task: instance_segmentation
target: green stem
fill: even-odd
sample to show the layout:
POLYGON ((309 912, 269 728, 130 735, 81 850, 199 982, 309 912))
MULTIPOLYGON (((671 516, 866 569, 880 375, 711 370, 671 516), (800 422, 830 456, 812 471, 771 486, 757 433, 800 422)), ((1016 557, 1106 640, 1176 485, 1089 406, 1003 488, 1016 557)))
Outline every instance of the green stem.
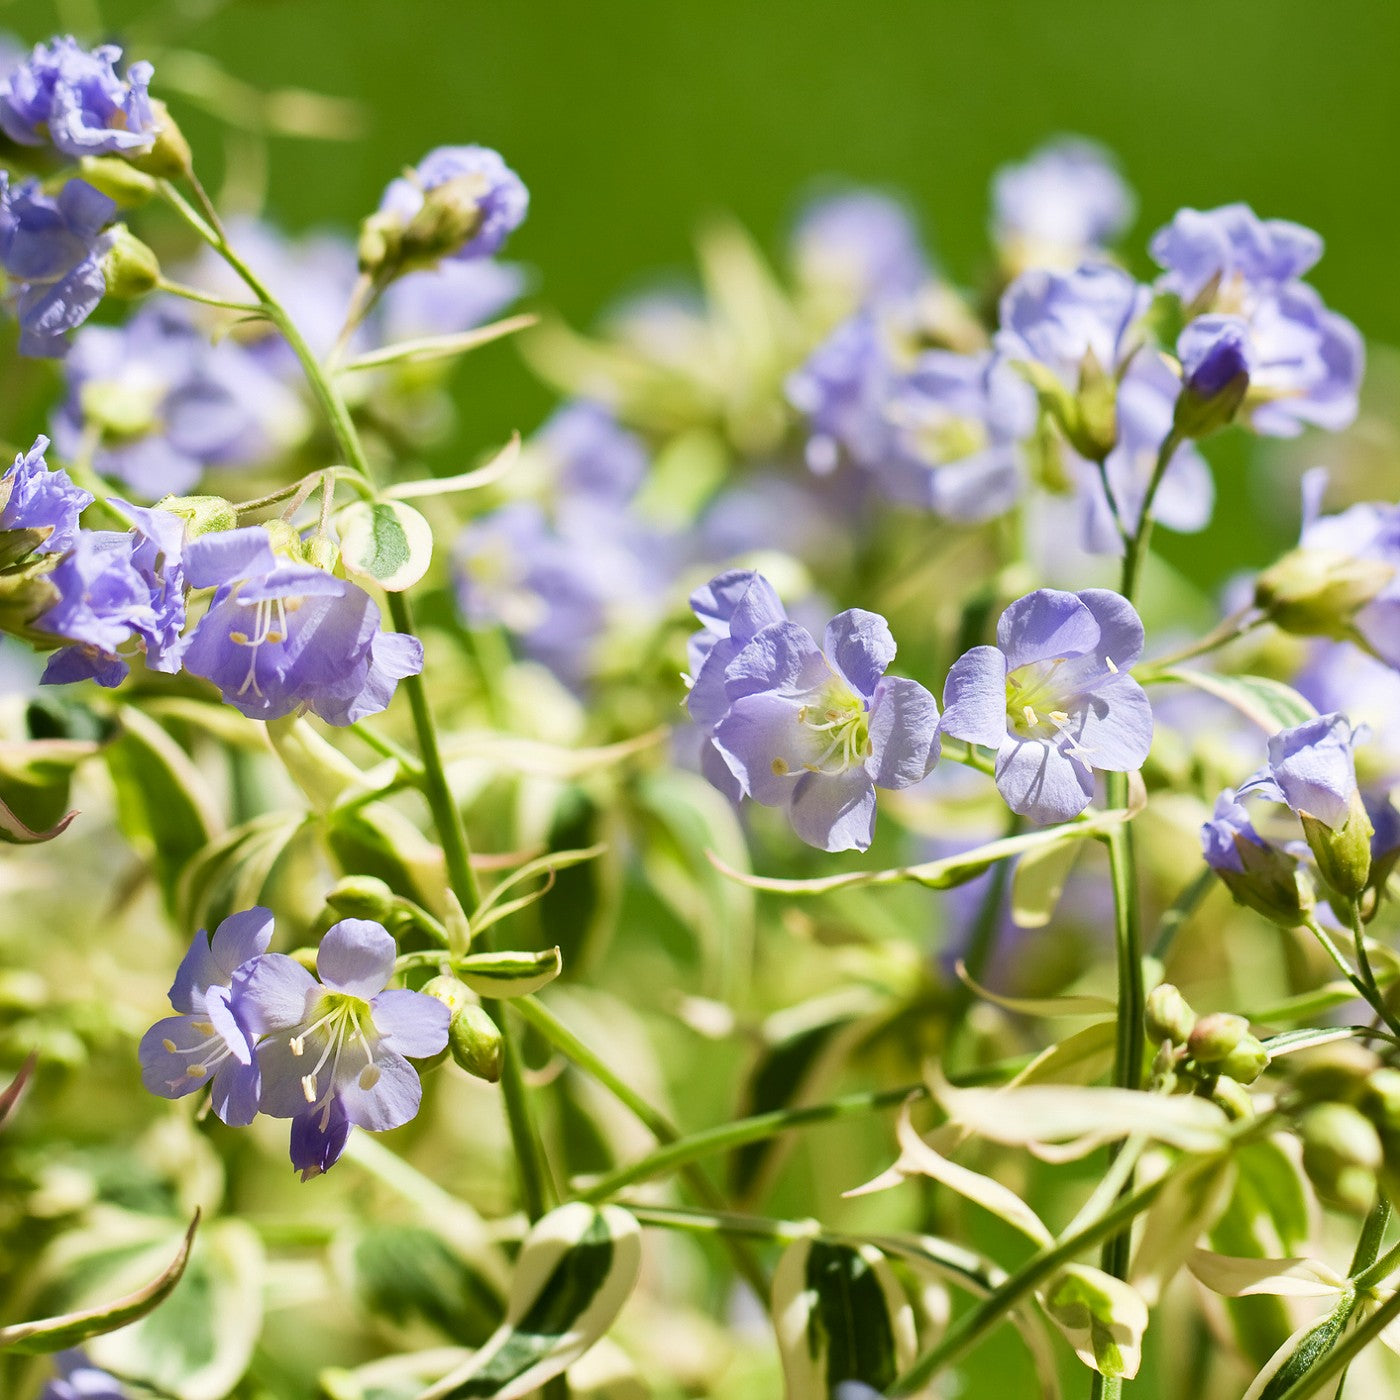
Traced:
POLYGON ((863 1115, 899 1105, 911 1097, 927 1097, 927 1087, 919 1083, 882 1091, 867 1091, 807 1107, 775 1111, 735 1121, 697 1133, 664 1146, 633 1163, 604 1175, 578 1197, 592 1203, 604 1202, 625 1187, 709 1156, 774 1136, 791 1129, 863 1115))
MULTIPOLYGON (((673 1144, 682 1140, 682 1134, 666 1115, 645 1100, 535 997, 529 995, 513 1000, 513 1009, 573 1063, 592 1077, 630 1111, 663 1144, 673 1144)), ((712 1212, 723 1213, 727 1203, 702 1170, 696 1164, 688 1164, 681 1168, 683 1178, 698 1200, 712 1212)), ((768 1281, 755 1255, 737 1241, 727 1241, 734 1262, 761 1300, 768 1296, 768 1281)))
POLYGON ((1278 1396, 1276 1400, 1305 1400, 1314 1395, 1332 1379, 1344 1373, 1356 1356, 1385 1330, 1400 1314, 1400 1292, 1399 1290, 1357 1328, 1346 1335, 1344 1339, 1286 1391, 1278 1396))
POLYGON ((1163 914, 1159 920, 1150 955, 1156 961, 1164 961, 1179 930, 1192 916, 1216 884, 1217 876, 1209 866, 1203 866, 1201 870, 1163 914))
MULTIPOLYGON (((1010 879, 1012 861, 1000 861, 994 867, 978 908, 966 946, 964 965, 971 981, 982 983, 985 969, 995 946, 996 936, 1001 924, 1002 909, 1010 879)), ((959 978, 952 988, 952 1000, 948 1015, 948 1037, 950 1044, 975 996, 967 981, 959 978)), ((1019 834, 1024 825, 1023 819, 1013 814, 1006 827, 1005 836, 1008 840, 1019 834)))
POLYGON ((1140 571, 1148 551, 1153 521, 1151 512, 1160 484, 1173 456, 1184 440, 1174 426, 1161 445, 1153 471, 1143 498, 1134 529, 1126 540, 1120 591, 1124 597, 1132 601, 1136 592, 1140 571))
POLYGON ((1161 657, 1155 657, 1136 673, 1141 681, 1144 673, 1173 667, 1184 661, 1199 657, 1241 638, 1266 623, 1268 619, 1251 606, 1228 617, 1198 641, 1161 657))
POLYGON ((1387 1027, 1393 1032, 1400 1036, 1400 1022, 1391 1012, 1377 983, 1365 945, 1365 929, 1362 920, 1359 900, 1353 900, 1350 909, 1352 931, 1359 975, 1367 991, 1367 998, 1387 1027))
POLYGON ((995 770, 994 759, 971 744, 944 738, 941 749, 941 758, 973 768, 989 776, 994 776, 995 770))
POLYGON ((264 313, 265 309, 262 303, 251 303, 229 300, 171 280, 161 276, 156 284, 159 290, 199 304, 242 313, 246 315, 259 315, 264 313))
POLYGON ((1381 995, 1372 975, 1370 987, 1350 965, 1328 932, 1315 919, 1308 917, 1303 924, 1314 936, 1360 997, 1370 1005, 1382 1019, 1386 1020, 1386 1012, 1380 999, 1381 995))

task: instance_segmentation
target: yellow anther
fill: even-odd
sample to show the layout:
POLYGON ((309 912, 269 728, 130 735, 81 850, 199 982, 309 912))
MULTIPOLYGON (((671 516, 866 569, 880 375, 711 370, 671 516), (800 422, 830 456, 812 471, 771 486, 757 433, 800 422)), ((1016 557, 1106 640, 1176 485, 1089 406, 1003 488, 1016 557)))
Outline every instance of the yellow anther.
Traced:
POLYGON ((788 765, 784 759, 779 757, 773 759, 771 765, 771 770, 775 776, 784 776, 788 774, 790 770, 788 765))
POLYGON ((185 1075, 192 1079, 202 1079, 205 1075, 207 1071, 203 1064, 189 1065, 185 1071, 185 1075))
POLYGON ((316 1091, 316 1079, 314 1074, 302 1077, 301 1082, 304 1096, 308 1104, 314 1104, 317 1096, 316 1091))
POLYGON ((358 1078, 359 1088, 366 1090, 370 1089, 380 1080, 381 1072, 378 1067, 371 1064, 365 1066, 358 1078))
POLYGON ((1049 718, 1055 723, 1061 725, 1067 724, 1070 718, 1067 712, 1061 710, 1049 711, 1049 718))
POLYGON ((249 644, 249 635, 241 631, 231 631, 229 635, 230 641, 237 645, 245 646, 249 644))
POLYGON ((213 1023, 202 1021, 192 1023, 192 1029, 202 1035, 210 1035, 214 1034, 214 1028, 213 1023))
POLYGON ((1025 722, 1028 727, 1033 728, 1040 722, 1034 708, 1028 704, 1023 707, 1022 713, 1025 722))
POLYGON ((178 1050, 174 1041, 168 1038, 162 1039, 162 1045, 167 1053, 174 1053, 178 1050))

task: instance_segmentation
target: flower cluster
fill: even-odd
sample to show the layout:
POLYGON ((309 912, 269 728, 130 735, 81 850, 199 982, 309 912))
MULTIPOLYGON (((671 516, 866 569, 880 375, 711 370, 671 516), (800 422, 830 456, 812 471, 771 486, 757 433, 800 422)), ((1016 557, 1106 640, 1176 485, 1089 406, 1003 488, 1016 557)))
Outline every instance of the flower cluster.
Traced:
POLYGON ((258 1113, 291 1120, 290 1156, 303 1181, 327 1171, 340 1157, 352 1126, 383 1132, 415 1117, 422 1097, 418 1074, 408 1060, 430 1057, 446 1048, 450 1013, 442 1001, 415 991, 391 989, 397 945, 382 925, 361 919, 345 919, 328 929, 317 952, 317 979, 292 957, 267 952, 273 933, 273 914, 260 906, 226 918, 211 937, 198 931, 168 993, 177 1015, 159 1021, 143 1036, 139 1049, 143 1082, 150 1092, 174 1099, 209 1086, 214 1113, 231 1126, 247 1126, 258 1113))

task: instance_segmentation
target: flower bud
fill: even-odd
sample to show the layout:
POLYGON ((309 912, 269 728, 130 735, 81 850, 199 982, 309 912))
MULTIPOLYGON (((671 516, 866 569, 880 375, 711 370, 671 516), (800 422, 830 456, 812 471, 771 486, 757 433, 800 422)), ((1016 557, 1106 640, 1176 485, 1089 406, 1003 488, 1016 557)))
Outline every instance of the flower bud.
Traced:
POLYGON ((340 551, 334 542, 322 534, 315 534, 302 543, 302 553, 307 563, 314 567, 330 572, 334 570, 340 557, 340 551))
POLYGON ((1309 1108, 1298 1120, 1297 1131, 1303 1146, 1303 1165, 1320 1193, 1346 1208, 1364 1212, 1370 1205, 1375 1193, 1375 1175, 1384 1161, 1382 1143, 1374 1125, 1353 1106, 1326 1102, 1309 1108))
POLYGON ((1222 1074, 1211 1081, 1208 1098, 1223 1110, 1232 1121, 1242 1121, 1254 1116, 1254 1107, 1252 1099, 1240 1082, 1230 1076, 1222 1074))
POLYGON ((212 495, 191 495, 187 496, 167 496, 156 503, 158 507, 180 516, 187 521, 187 535, 192 538, 233 529, 238 525, 238 515, 234 506, 224 498, 212 495))
POLYGON ((1095 461, 1103 460, 1113 449, 1118 442, 1117 387, 1115 379, 1103 369, 1093 351, 1089 349, 1081 362, 1080 382, 1076 405, 1076 420, 1071 431, 1067 426, 1066 431, 1072 445, 1083 455, 1095 461))
POLYGON ((1366 889, 1370 874, 1373 827, 1359 792, 1354 787, 1350 793, 1348 814, 1344 823, 1335 829, 1307 812, 1300 812, 1299 817, 1309 846, 1317 862, 1319 872, 1327 886, 1347 900, 1354 900, 1366 889))
POLYGON ((1222 1066, 1243 1040, 1250 1038, 1248 1021, 1243 1017, 1228 1013, 1212 1013, 1198 1019, 1186 1042, 1190 1057, 1202 1066, 1211 1067, 1222 1066))
POLYGON ((155 254, 148 246, 131 234, 124 224, 116 224, 110 232, 111 239, 101 265, 107 295, 122 299, 137 299, 154 290, 160 281, 160 266, 155 254))
POLYGON ((396 912, 397 898, 389 885, 379 878, 365 875, 356 875, 342 878, 326 895, 326 903, 342 917, 367 919, 383 924, 396 912))
POLYGON ((472 1075, 494 1083, 500 1079, 503 1053, 503 1040, 500 1030, 488 1012, 478 1004, 470 1002, 460 1007, 452 1016, 449 1031, 449 1047, 453 1058, 459 1066, 472 1075))
POLYGON ((146 152, 129 158, 131 165, 140 172, 157 178, 176 179, 189 174, 192 168, 192 151, 178 125, 170 115, 165 103, 157 99, 149 99, 158 132, 154 145, 146 152))
POLYGON ((1177 1045, 1185 1044, 1191 1035, 1198 1019, 1177 988, 1171 984, 1161 983, 1146 997, 1145 1022, 1149 1038, 1156 1044, 1165 1040, 1177 1045))
POLYGON ((1382 560, 1362 557, 1340 550, 1299 546, 1262 572, 1256 581, 1254 602, 1278 628, 1298 636, 1322 636, 1344 641, 1353 638, 1353 620, 1358 612, 1372 602, 1396 575, 1395 566, 1382 560))
POLYGON ((1376 1054, 1353 1040, 1335 1042, 1289 1058, 1293 1066, 1292 1096, 1301 1103, 1336 1102, 1360 1103, 1368 1084, 1379 1070, 1380 1062, 1376 1054))
POLYGON ((485 212, 481 200, 490 191, 488 181, 480 173, 466 173, 447 180, 425 191, 423 204, 403 229, 400 242, 400 263, 403 271, 428 268, 464 246, 476 235, 484 222, 485 212))
POLYGON ((1243 1037, 1219 1065, 1219 1072, 1242 1085, 1252 1084, 1267 1068, 1270 1062, 1269 1052, 1257 1038, 1250 1034, 1243 1037))
POLYGON ((360 270, 365 273, 390 275, 399 262, 403 225, 397 217, 385 210, 374 214, 362 221, 358 242, 358 261, 360 270))
POLYGON ((129 162, 117 156, 84 156, 78 164, 81 178, 114 201, 120 208, 127 209, 139 207, 149 201, 158 192, 154 178, 133 168, 129 162))
POLYGON ((1198 440, 1231 423, 1244 400, 1250 384, 1247 323, 1234 316, 1209 316, 1191 322, 1177 343, 1182 362, 1183 386, 1175 406, 1173 425, 1179 436, 1198 440))
POLYGON ((1374 1072, 1366 1082, 1365 1110, 1369 1116, 1387 1128, 1400 1128, 1400 1070, 1392 1067, 1382 1067, 1374 1072))
POLYGON ((1270 845, 1261 846, 1236 833, 1233 843, 1240 857, 1241 870, 1216 867, 1217 873, 1238 903, 1256 910, 1283 928, 1293 928, 1302 923, 1315 904, 1315 895, 1296 858, 1277 847, 1270 845))

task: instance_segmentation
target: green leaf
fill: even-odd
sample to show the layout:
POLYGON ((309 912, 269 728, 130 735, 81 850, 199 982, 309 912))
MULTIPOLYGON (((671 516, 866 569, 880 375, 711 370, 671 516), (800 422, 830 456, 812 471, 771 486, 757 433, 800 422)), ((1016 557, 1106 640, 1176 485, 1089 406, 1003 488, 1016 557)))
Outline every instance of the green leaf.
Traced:
POLYGON ((1243 1258, 1195 1248, 1188 1260, 1190 1271, 1205 1287, 1222 1296, 1237 1297, 1265 1294, 1274 1296, 1310 1298, 1335 1297, 1348 1290, 1350 1283, 1323 1262, 1305 1257, 1278 1259, 1243 1258))
POLYGON ((1347 1295, 1341 1300, 1335 1309, 1320 1320, 1306 1324, 1291 1335, 1270 1359, 1251 1384, 1242 1400, 1280 1400, 1319 1361, 1335 1346, 1346 1327, 1355 1305, 1354 1297, 1347 1295))
POLYGON ((911 866, 874 871, 857 871, 806 880, 783 879, 755 876, 732 867, 712 851, 708 853, 712 863, 729 878, 750 888, 777 893, 806 896, 866 885, 886 885, 910 882, 937 889, 954 887, 976 878, 997 861, 1057 847, 1062 843, 1102 837, 1132 815, 1130 809, 1104 811, 1062 825, 1006 837, 944 859, 911 866))
POLYGON ((129 1325, 146 1316, 170 1295, 184 1275, 201 1215, 196 1211, 176 1255, 158 1276, 140 1288, 110 1303, 57 1316, 0 1328, 0 1349, 7 1347, 21 1353, 50 1353, 81 1344, 91 1338, 129 1325))
POLYGON ((433 543, 432 529, 425 518, 414 508, 400 501, 378 500, 373 502, 357 501, 342 509, 336 516, 343 565, 349 575, 370 580, 389 592, 404 591, 420 580, 431 562, 433 543))
POLYGON ((180 873, 175 894, 175 920, 180 927, 213 929, 227 915, 261 902, 262 893, 274 869, 298 835, 307 829, 307 818, 300 813, 283 811, 264 814, 239 826, 199 850, 180 873))
POLYGON ((48 829, 35 829, 23 821, 4 800, 0 800, 0 841, 10 844, 24 845, 41 843, 54 839, 64 831, 78 814, 76 810, 70 811, 48 829))
POLYGON ((493 999, 505 999, 525 996, 539 990, 557 977, 562 969, 562 958, 558 946, 541 952, 508 952, 473 954, 453 961, 452 966, 459 979, 481 997, 493 999))
POLYGON ((1229 1158, 1206 1161, 1175 1174, 1144 1217, 1128 1279, 1150 1305, 1155 1305, 1169 1283, 1193 1254, 1196 1240, 1213 1226, 1229 1203, 1234 1187, 1236 1168, 1229 1158))
POLYGON ((912 1307, 884 1255, 870 1244, 851 1245, 812 1238, 796 1241, 785 1249, 772 1279, 772 1314, 784 1371, 787 1400, 828 1400, 838 1384, 857 1380, 882 1392, 913 1362, 917 1346, 912 1307))
POLYGON ((1281 682, 1269 678, 1250 675, 1227 675, 1188 669, 1165 669, 1150 673, 1149 680, 1191 685, 1229 704, 1270 735, 1317 717, 1316 709, 1298 692, 1281 682))
POLYGON ((954 968, 960 980, 980 998, 1018 1014, 1035 1017, 1080 1016, 1111 1014, 1116 1010, 1116 1002, 1110 998, 1096 995, 1068 995, 1044 998, 1019 998, 996 993, 984 987, 972 978, 962 960, 958 960, 954 968))
POLYGON ((435 477, 414 481, 399 482, 388 486, 384 493, 387 497, 401 500, 473 490, 493 484, 506 476, 519 460, 521 445, 517 432, 498 453, 479 469, 448 477, 435 477))
POLYGON ((1049 924, 1059 903, 1066 882, 1082 849, 1077 843, 1066 842, 1025 853, 1017 862, 1012 876, 1011 895, 1011 911, 1013 922, 1019 927, 1029 929, 1043 928, 1049 924))
POLYGON ((1130 1379, 1137 1375, 1141 1359, 1141 1342, 1148 1323, 1148 1308, 1142 1297, 1130 1285, 1090 1266, 1076 1264, 1067 1266, 1048 1287, 1042 1302, 1049 1317, 1067 1338, 1083 1363, 1105 1376, 1130 1379))
POLYGON ((403 364, 429 363, 458 356, 503 337, 535 325, 539 317, 526 313, 516 315, 458 334, 415 339, 392 344, 359 356, 340 367, 340 373, 355 372, 403 364))
POLYGON ((567 1369, 607 1332, 637 1281, 641 1259, 640 1231, 633 1216, 618 1206, 597 1207, 575 1201, 544 1216, 527 1235, 518 1259, 504 1323, 466 1365, 423 1392, 419 1400, 521 1400, 567 1369))
POLYGON ((52 839, 64 830, 76 814, 67 810, 73 774, 77 767, 100 750, 98 742, 85 739, 47 738, 23 742, 0 744, 0 839, 16 844, 30 844, 37 840, 52 839))
POLYGON ((134 707, 124 706, 119 709, 120 734, 103 752, 116 788, 118 821, 126 838, 151 866, 169 912, 175 913, 177 879, 183 867, 219 835, 223 824, 202 775, 187 754, 162 727, 134 707))
POLYGON ((262 1246, 255 1231, 243 1221, 224 1218, 203 1231, 181 1281, 163 1305, 135 1325, 93 1343, 88 1349, 96 1365, 147 1382, 188 1400, 223 1400, 247 1371, 262 1325, 265 1264, 262 1246))

